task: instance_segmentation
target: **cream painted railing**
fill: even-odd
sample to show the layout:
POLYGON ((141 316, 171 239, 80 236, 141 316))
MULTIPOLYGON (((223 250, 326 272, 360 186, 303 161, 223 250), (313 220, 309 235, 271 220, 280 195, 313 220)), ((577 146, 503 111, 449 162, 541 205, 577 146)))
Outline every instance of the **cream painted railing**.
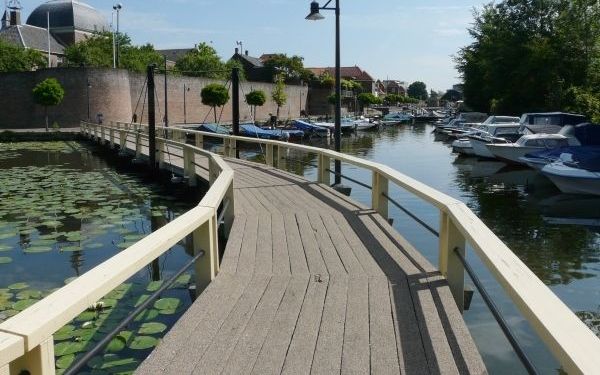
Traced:
MULTIPOLYGON (((222 205, 225 211, 222 215, 226 226, 230 226, 234 216, 233 186, 233 170, 217 155, 191 145, 185 145, 157 137, 157 144, 170 144, 181 149, 185 174, 190 184, 194 184, 197 177, 195 166, 199 158, 208 158, 210 181, 211 188, 197 206, 135 244, 111 258, 17 315, 0 324, 0 375, 16 374, 46 375, 55 373, 53 334, 103 297, 190 234, 193 236, 194 254, 204 252, 204 256, 198 258, 195 264, 197 291, 203 290, 215 277, 219 268, 218 241, 217 233, 219 216, 217 212, 222 205)), ((82 134, 112 145, 119 144, 123 150, 129 147, 139 155, 143 152, 143 143, 148 141, 146 136, 137 132, 92 124, 82 123, 82 134)))
MULTIPOLYGON (((170 127, 171 138, 184 142, 192 137, 197 147, 202 147, 204 137, 219 138, 223 140, 225 156, 235 157, 237 142, 261 144, 265 146, 265 160, 269 166, 283 167, 288 149, 318 155, 317 179, 319 183, 330 184, 331 164, 335 159, 370 171, 372 175, 372 208, 384 217, 388 217, 388 190, 390 182, 440 209, 439 269, 446 278, 459 308, 463 307, 465 270, 458 254, 464 257, 466 245, 469 244, 558 361, 568 374, 585 374, 600 373, 600 339, 541 281, 483 222, 463 203, 385 165, 326 149, 285 142, 210 133, 170 127)), ((146 132, 147 125, 116 123, 115 128, 134 129, 140 133, 146 132)), ((163 131, 167 129, 156 127, 163 131)))

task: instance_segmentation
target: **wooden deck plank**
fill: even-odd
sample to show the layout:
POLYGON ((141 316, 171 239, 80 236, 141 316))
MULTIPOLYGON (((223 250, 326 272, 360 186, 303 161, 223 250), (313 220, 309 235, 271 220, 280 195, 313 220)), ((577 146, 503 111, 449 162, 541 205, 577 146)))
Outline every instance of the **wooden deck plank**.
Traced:
POLYGON ((303 303, 302 308, 285 360, 281 374, 308 374, 311 368, 320 327, 324 303, 329 281, 326 275, 319 278, 313 276, 310 280, 303 303))
POLYGON ((309 275, 302 276, 293 276, 289 283, 282 301, 263 345, 251 373, 257 375, 280 374, 283 367, 290 343, 294 334, 309 282, 309 275))
POLYGON ((272 216, 272 232, 273 264, 273 275, 291 275, 291 267, 288 246, 288 241, 285 228, 284 217, 281 213, 274 213, 272 216))
POLYGON ((347 272, 339 255, 319 214, 314 212, 309 212, 308 216, 315 238, 328 271, 329 275, 346 275, 347 272))
POLYGON ((244 236, 237 265, 236 272, 240 274, 252 274, 254 270, 255 259, 256 255, 258 231, 258 217, 254 214, 249 214, 246 221, 244 236))
POLYGON ((271 275, 273 270, 272 266, 273 264, 273 257, 272 222, 271 215, 267 213, 261 213, 258 217, 259 226, 258 227, 257 239, 256 254, 254 273, 257 274, 271 275))
POLYGON ((301 239, 310 273, 314 275, 327 275, 328 273, 327 267, 320 250, 308 217, 307 213, 298 213, 296 216, 301 239))
POLYGON ((232 226, 232 227, 223 256, 220 269, 220 273, 226 273, 235 274, 239 258, 244 237, 246 222, 246 215, 237 214, 232 226))
POLYGON ((309 271, 306 254, 302 245, 302 241, 296 216, 291 213, 286 213, 284 216, 284 224, 288 247, 288 253, 290 261, 290 268, 293 275, 308 275, 309 271))
MULTIPOLYGON (((389 293, 388 280, 383 278, 373 278, 369 280, 369 316, 370 322, 371 372, 377 374, 396 374, 400 373, 398 354, 396 348, 396 342, 394 330, 394 324, 391 311, 392 311, 389 293)), ((415 342, 414 345, 420 345, 420 342, 415 342)))
POLYGON ((330 277, 329 284, 326 295, 324 308, 311 370, 311 374, 320 374, 327 375, 335 373, 340 373, 341 369, 342 355, 347 305, 348 285, 348 279, 347 275, 336 275, 330 277))
POLYGON ((195 357, 183 359, 186 365, 180 364, 180 373, 188 373, 191 368, 193 374, 219 374, 227 362, 246 326, 256 309, 263 296, 264 296, 270 283, 270 276, 260 276, 256 275, 252 280, 234 308, 213 339, 210 345, 201 357, 195 357))
POLYGON ((370 333, 369 310, 369 284, 367 276, 351 276, 348 281, 347 302, 342 358, 342 363, 341 374, 366 374, 370 372, 370 333))
POLYGON ((353 251, 351 245, 338 226, 331 214, 321 214, 321 219, 340 258, 344 267, 349 275, 363 275, 365 274, 364 270, 353 251))

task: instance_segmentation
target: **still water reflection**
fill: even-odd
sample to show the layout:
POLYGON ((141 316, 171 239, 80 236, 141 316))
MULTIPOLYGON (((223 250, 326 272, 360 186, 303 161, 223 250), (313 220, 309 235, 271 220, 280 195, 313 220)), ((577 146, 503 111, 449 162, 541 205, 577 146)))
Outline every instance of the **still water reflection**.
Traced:
MULTIPOLYGON (((563 195, 542 174, 526 168, 511 167, 501 162, 461 157, 453 154, 449 145, 434 139, 431 125, 409 125, 372 132, 361 132, 343 139, 342 147, 344 152, 388 165, 466 203, 566 304, 596 330, 599 324, 600 283, 600 197, 563 195)), ((491 373, 525 373, 477 292, 469 310, 465 314, 465 318, 491 373)), ((468 257, 501 310, 541 373, 557 373, 559 367, 521 316, 472 251, 468 257)), ((437 239, 392 205, 390 211, 395 227, 433 263, 437 263, 437 239)), ((391 186, 391 195, 432 227, 438 228, 439 215, 436 209, 419 199, 391 186)), ((307 164, 316 164, 316 157, 293 152, 288 157, 301 160, 288 166, 290 170, 311 178, 315 178, 315 168, 307 164)), ((366 171, 344 164, 344 174, 370 185, 372 177, 366 171)), ((351 197, 370 205, 370 191, 349 181, 343 181, 354 189, 351 197)), ((328 147, 325 142, 313 144, 328 147)))

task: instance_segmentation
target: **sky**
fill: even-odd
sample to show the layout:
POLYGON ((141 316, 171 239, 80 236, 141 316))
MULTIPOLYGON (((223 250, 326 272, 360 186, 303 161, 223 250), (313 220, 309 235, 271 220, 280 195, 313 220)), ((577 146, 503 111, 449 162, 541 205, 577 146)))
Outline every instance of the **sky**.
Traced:
MULTIPOLYGON (((304 56, 305 67, 334 66, 335 16, 334 11, 322 11, 326 19, 319 21, 308 21, 303 18, 309 13, 310 0, 120 0, 123 5, 120 23, 121 30, 130 35, 136 44, 151 43, 158 49, 177 48, 190 48, 201 42, 211 43, 223 59, 228 59, 233 53, 237 41, 243 41, 243 48, 249 50, 250 55, 258 57, 264 53, 281 53, 304 56)), ((360 66, 376 79, 392 79, 410 82, 418 80, 425 82, 429 88, 444 91, 460 81, 451 56, 471 42, 467 29, 472 22, 473 7, 482 7, 483 1, 476 0, 339 0, 341 9, 341 57, 343 66, 360 66)), ((103 12, 110 21, 113 2, 109 0, 86 0, 89 4, 103 12)), ((36 0, 21 0, 25 17, 42 1, 36 0)))

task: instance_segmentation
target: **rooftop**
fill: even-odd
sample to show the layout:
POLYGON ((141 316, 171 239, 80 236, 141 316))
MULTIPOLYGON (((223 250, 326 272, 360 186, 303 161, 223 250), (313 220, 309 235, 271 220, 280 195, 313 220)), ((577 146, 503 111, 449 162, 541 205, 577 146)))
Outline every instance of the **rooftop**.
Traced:
POLYGON ((67 28, 85 32, 95 32, 110 31, 110 28, 104 16, 94 8, 89 5, 79 1, 73 0, 51 0, 37 7, 27 19, 27 24, 43 28, 47 28, 47 12, 50 16, 50 28, 53 29, 67 28))

